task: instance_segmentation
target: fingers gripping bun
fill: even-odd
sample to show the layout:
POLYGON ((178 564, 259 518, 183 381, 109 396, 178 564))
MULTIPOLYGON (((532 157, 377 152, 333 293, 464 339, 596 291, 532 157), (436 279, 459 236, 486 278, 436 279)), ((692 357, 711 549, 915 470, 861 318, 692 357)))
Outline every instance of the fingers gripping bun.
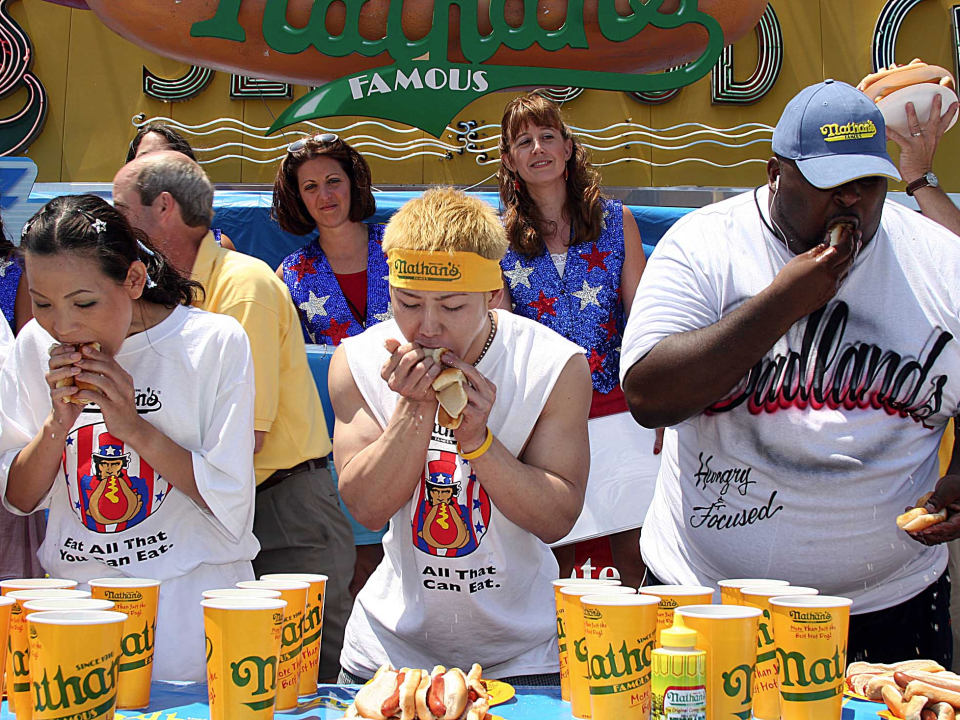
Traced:
POLYGON ((947 519, 947 512, 945 508, 935 513, 929 513, 924 506, 933 493, 927 493, 916 502, 918 506, 900 515, 897 519, 897 524, 899 528, 907 532, 918 532, 933 526, 947 519))
MULTIPOLYGON (((72 386, 76 385, 79 390, 86 390, 95 392, 99 392, 99 388, 88 383, 76 380, 72 376, 58 381, 55 386, 57 388, 72 386)), ((90 343, 82 343, 77 346, 77 351, 80 352, 85 347, 91 347, 98 352, 102 349, 98 342, 92 342, 90 343)), ((76 396, 69 396, 62 399, 64 403, 71 403, 81 405, 89 404, 87 402, 76 398, 76 396)))

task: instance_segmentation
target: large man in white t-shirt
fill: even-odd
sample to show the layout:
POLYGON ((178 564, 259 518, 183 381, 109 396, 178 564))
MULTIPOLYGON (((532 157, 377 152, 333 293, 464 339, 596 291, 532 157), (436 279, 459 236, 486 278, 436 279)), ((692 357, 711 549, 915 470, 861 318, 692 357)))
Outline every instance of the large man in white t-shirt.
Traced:
POLYGON ((848 658, 884 662, 920 656, 951 665, 947 549, 937 544, 960 536, 960 476, 938 476, 937 448, 946 422, 958 412, 960 383, 960 240, 942 227, 886 198, 888 179, 900 178, 886 151, 883 118, 875 105, 851 86, 830 80, 805 89, 788 104, 775 131, 765 186, 686 216, 661 240, 644 273, 625 334, 620 375, 633 416, 646 427, 669 426, 657 490, 643 527, 642 554, 652 575, 666 583, 714 583, 725 578, 756 577, 779 578, 854 599, 848 658), (912 536, 897 528, 897 515, 936 487, 929 509, 951 506, 948 521, 912 536), (852 228, 831 248, 830 231, 844 223, 852 228))

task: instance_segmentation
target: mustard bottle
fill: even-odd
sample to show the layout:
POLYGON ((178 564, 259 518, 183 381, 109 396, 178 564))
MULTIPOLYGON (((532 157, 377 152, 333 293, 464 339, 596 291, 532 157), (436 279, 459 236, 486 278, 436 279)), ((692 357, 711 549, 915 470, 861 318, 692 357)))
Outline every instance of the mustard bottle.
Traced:
POLYGON ((652 701, 651 720, 705 720, 707 707, 706 686, 706 651, 696 649, 697 632, 685 626, 681 615, 675 614, 673 627, 661 631, 661 648, 654 650, 652 657, 652 701))

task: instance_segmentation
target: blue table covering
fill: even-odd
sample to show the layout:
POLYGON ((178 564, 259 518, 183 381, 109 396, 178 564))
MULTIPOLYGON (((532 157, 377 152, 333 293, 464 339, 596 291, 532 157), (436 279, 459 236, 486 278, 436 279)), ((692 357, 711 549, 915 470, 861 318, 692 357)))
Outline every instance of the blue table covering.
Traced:
MULTIPOLYGON (((192 684, 153 683, 150 708, 145 711, 117 711, 114 720, 209 720, 206 685, 192 684)), ((505 720, 571 720, 570 704, 560 701, 559 688, 517 688, 516 698, 490 710, 505 720)), ((298 710, 276 713, 277 719, 302 720, 336 720, 342 717, 347 706, 358 688, 349 686, 321 686, 319 696, 301 698, 298 710)), ((877 720, 877 710, 886 710, 884 705, 856 700, 845 701, 841 720, 877 720)), ((13 720, 4 702, 0 714, 0 720, 13 720)))

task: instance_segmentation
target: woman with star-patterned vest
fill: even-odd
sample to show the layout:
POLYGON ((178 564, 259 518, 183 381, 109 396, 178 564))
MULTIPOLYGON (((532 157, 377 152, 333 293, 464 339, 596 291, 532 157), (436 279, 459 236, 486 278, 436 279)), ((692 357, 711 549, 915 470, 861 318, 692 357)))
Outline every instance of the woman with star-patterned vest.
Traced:
POLYGON ((277 273, 289 289, 299 313, 306 342, 314 344, 339 345, 344 338, 356 335, 371 326, 392 317, 388 291, 386 258, 381 249, 384 225, 364 223, 375 211, 370 168, 363 156, 334 134, 326 133, 292 143, 279 168, 274 187, 273 214, 284 231, 303 236, 317 230, 317 237, 284 259, 277 273))
POLYGON ((584 348, 591 369, 594 391, 590 415, 591 468, 583 514, 565 544, 555 549, 563 578, 572 574, 575 548, 570 542, 600 530, 609 533, 614 562, 625 585, 639 586, 645 570, 639 551, 640 528, 655 487, 662 434, 641 429, 630 417, 618 378, 621 339, 626 317, 645 265, 639 229, 631 213, 618 201, 602 197, 599 174, 590 165, 586 150, 563 121, 558 105, 536 93, 516 98, 506 107, 501 126, 500 197, 510 248, 501 263, 513 312, 540 322, 584 348))

